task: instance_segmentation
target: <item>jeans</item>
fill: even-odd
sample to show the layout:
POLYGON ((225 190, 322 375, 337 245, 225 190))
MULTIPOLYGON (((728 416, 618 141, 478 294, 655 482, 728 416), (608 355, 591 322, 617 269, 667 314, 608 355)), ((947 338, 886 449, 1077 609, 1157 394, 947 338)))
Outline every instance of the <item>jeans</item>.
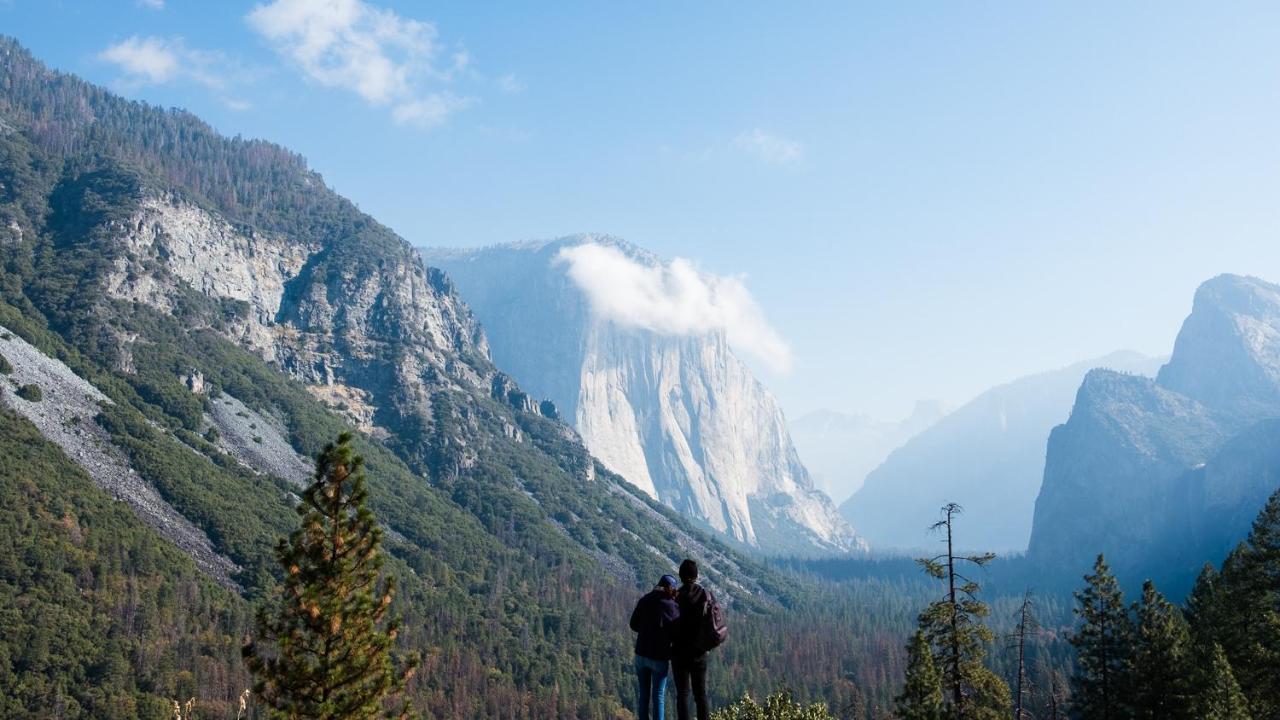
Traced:
POLYGON ((707 656, 703 654, 692 658, 677 658, 672 661, 673 672, 675 677, 677 700, 677 720, 689 720, 688 702, 690 694, 693 696, 697 720, 709 720, 709 709, 706 688, 707 656))
POLYGON ((637 676, 638 698, 637 720, 665 720, 665 691, 669 674, 669 663, 664 660, 656 660, 636 655, 635 660, 635 668, 637 676), (652 716, 649 715, 652 707, 652 716))

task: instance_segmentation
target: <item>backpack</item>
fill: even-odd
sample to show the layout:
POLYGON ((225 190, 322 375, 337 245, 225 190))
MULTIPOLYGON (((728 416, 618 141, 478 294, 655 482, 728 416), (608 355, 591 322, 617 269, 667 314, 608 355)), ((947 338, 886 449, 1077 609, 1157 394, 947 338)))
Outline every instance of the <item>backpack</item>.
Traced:
POLYGON ((714 649, 722 644, 727 638, 728 630, 721 607, 716 600, 714 594, 706 590, 707 599, 696 644, 698 650, 705 652, 714 649))

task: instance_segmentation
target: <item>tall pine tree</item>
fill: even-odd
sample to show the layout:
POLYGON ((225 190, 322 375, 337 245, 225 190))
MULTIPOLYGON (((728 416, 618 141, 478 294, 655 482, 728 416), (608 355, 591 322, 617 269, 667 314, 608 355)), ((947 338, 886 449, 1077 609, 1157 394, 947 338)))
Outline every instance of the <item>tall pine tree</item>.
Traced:
POLYGON ((1085 576, 1086 588, 1075 593, 1077 604, 1075 613, 1081 621, 1080 629, 1069 639, 1078 652, 1076 670, 1072 679, 1071 714, 1079 720, 1123 720, 1132 717, 1128 701, 1128 681, 1131 675, 1133 626, 1118 583, 1102 556, 1098 555, 1093 573, 1085 576))
POLYGON ((907 647, 908 655, 905 682, 902 693, 894 699, 899 720, 941 720, 945 717, 940 677, 934 664, 931 650, 923 632, 917 630, 907 647))
POLYGON ((1198 637, 1201 625, 1207 627, 1206 633, 1222 646, 1255 718, 1271 720, 1280 717, 1280 491, 1276 491, 1256 518, 1248 538, 1228 555, 1213 587, 1203 591, 1199 586, 1193 596, 1198 637), (1200 604, 1216 608, 1213 613, 1200 613, 1200 604), (1212 599, 1201 601, 1200 594, 1212 599))
POLYGON ((255 692, 270 709, 271 717, 293 720, 365 720, 387 715, 388 700, 400 692, 410 669, 397 671, 391 650, 398 626, 387 616, 394 592, 393 577, 379 581, 384 558, 381 548, 381 531, 366 504, 367 493, 361 459, 351 448, 351 433, 343 433, 335 444, 328 445, 317 458, 314 482, 305 490, 298 509, 302 526, 276 548, 285 577, 276 608, 259 611, 256 639, 245 646, 244 657, 256 680, 255 692))
POLYGON ((1011 712, 1008 685, 984 665, 986 649, 995 637, 981 620, 989 614, 989 608, 976 597, 981 587, 961 572, 964 565, 982 567, 995 558, 994 554, 960 555, 955 552, 954 521, 963 509, 952 502, 942 508, 942 519, 930 529, 945 532, 946 552, 932 558, 916 560, 929 575, 946 583, 946 595, 929 606, 919 617, 919 626, 934 652, 934 662, 940 669, 944 691, 948 704, 948 715, 959 720, 1004 720, 1011 712))
POLYGON ((1133 669, 1128 691, 1135 716, 1139 720, 1195 720, 1191 682, 1192 668, 1190 631, 1181 610, 1169 603, 1149 580, 1144 583, 1141 602, 1135 609, 1137 621, 1133 652, 1133 669))
POLYGON ((1235 678, 1225 652, 1220 644, 1214 643, 1207 652, 1202 652, 1196 674, 1197 696, 1194 716, 1200 720, 1251 720, 1247 702, 1241 689, 1235 678))

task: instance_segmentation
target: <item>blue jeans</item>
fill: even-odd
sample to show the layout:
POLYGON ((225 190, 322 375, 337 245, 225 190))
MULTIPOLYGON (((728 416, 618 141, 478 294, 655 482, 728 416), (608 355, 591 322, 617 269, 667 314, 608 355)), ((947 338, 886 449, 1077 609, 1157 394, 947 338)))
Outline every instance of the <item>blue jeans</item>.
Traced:
POLYGON ((665 690, 669 673, 669 662, 664 660, 660 661, 636 655, 635 659, 638 693, 638 720, 665 720, 665 690), (649 715, 652 706, 652 716, 649 715))

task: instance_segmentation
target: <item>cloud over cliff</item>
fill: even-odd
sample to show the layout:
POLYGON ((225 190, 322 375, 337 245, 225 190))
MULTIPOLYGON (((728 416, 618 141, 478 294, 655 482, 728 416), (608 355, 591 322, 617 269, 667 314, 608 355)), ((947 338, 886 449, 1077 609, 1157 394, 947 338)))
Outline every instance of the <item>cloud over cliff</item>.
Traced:
POLYGON ((666 264, 651 264, 635 260, 616 248, 594 243, 562 248, 555 261, 566 264, 569 277, 586 295, 593 311, 599 316, 623 326, 634 327, 669 335, 691 335, 723 331, 732 347, 758 359, 777 372, 788 372, 791 362, 790 348, 780 335, 770 326, 740 278, 699 272, 689 260, 678 258, 666 264))

